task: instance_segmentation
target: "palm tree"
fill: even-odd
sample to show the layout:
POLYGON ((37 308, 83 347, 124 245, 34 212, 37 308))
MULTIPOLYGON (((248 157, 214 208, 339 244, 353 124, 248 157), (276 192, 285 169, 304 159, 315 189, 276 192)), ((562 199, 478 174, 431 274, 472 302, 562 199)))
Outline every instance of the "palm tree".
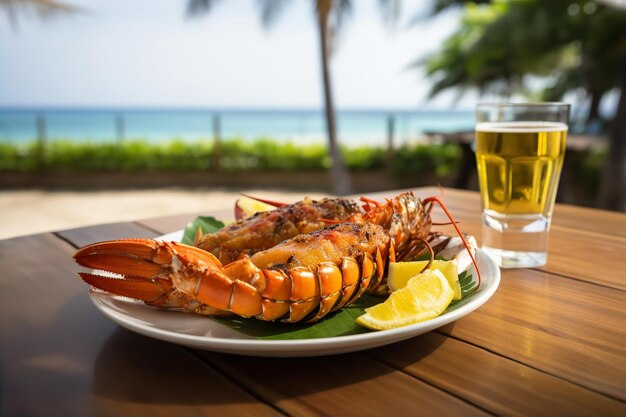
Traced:
MULTIPOLYGON (((324 97, 325 101, 325 112, 329 152, 332 160, 332 164, 330 172, 333 191, 340 195, 349 194, 351 190, 350 176, 342 157, 337 137, 335 111, 331 84, 331 75, 329 63, 332 53, 336 46, 336 36, 345 18, 351 11, 352 5, 350 0, 315 0, 316 23, 319 35, 324 97)), ((285 4, 284 0, 259 0, 263 24, 270 25, 278 15, 285 4)), ((217 0, 189 0, 187 12, 190 16, 197 16, 209 12, 217 0)), ((387 16, 392 17, 391 21, 398 15, 399 7, 399 1, 380 0, 387 16)))
MULTIPOLYGON (((505 96, 518 92, 527 93, 524 77, 530 74, 554 79, 552 86, 544 90, 542 99, 552 101, 561 99, 567 92, 583 87, 587 92, 590 104, 587 120, 591 121, 598 118, 599 103, 604 95, 620 84, 619 69, 621 57, 623 27, 626 23, 626 13, 603 5, 597 6, 584 0, 552 1, 528 0, 521 2, 496 2, 486 7, 466 6, 460 29, 446 41, 442 50, 424 60, 428 75, 437 78, 430 95, 451 87, 475 88, 505 96), (583 14, 582 8, 593 5, 593 15, 583 14), (577 6, 581 11, 576 14, 568 14, 568 7, 577 6)), ((446 0, 448 6, 466 2, 446 0)))
POLYGON ((13 28, 17 28, 17 13, 25 13, 34 12, 41 18, 47 18, 59 14, 77 12, 79 9, 75 7, 56 0, 0 0, 0 8, 4 10, 7 15, 11 25, 13 28))
POLYGON ((316 5, 322 65, 326 121, 330 155, 332 160, 331 173, 331 180, 334 185, 334 191, 339 194, 348 194, 351 190, 350 176, 342 157, 336 135, 336 125, 334 103, 332 94, 329 63, 333 39, 333 35, 338 28, 339 22, 346 11, 349 10, 350 5, 348 1, 318 0, 316 5), (331 13, 335 14, 336 24, 330 24, 331 13), (333 3, 336 5, 333 11, 333 3))
MULTIPOLYGON (((626 6, 608 1, 566 0, 555 1, 527 0, 525 1, 499 2, 483 1, 490 6, 480 7, 472 4, 465 7, 460 29, 447 40, 441 50, 420 63, 426 66, 427 74, 436 79, 430 95, 452 88, 461 89, 477 88, 481 92, 487 91, 504 96, 517 92, 527 93, 523 79, 527 74, 555 79, 551 87, 544 90, 542 98, 550 100, 561 99, 567 92, 582 88, 586 90, 590 103, 587 122, 597 118, 600 101, 605 94, 614 89, 622 90, 609 135, 609 148, 604 166, 598 200, 598 206, 621 211, 626 207, 626 35, 626 6)), ((467 0, 436 0, 435 13, 450 7, 463 5, 467 0)))

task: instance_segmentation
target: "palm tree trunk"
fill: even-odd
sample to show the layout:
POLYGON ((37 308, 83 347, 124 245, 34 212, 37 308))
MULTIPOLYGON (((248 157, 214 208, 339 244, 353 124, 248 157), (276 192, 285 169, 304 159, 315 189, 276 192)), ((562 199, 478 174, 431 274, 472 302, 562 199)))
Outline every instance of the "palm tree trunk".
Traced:
POLYGON ((624 55, 622 65, 622 74, 620 98, 610 134, 608 151, 603 169, 598 202, 601 208, 622 211, 626 210, 626 55, 624 55))
POLYGON ((603 92, 590 91, 591 99, 590 107, 588 111, 586 123, 588 124, 599 118, 599 107, 603 96, 603 92))
POLYGON ((329 64, 330 54, 330 46, 331 38, 329 24, 329 16, 332 5, 332 0, 318 0, 317 8, 318 14, 318 25, 320 36, 320 49, 321 53, 325 104, 325 110, 329 147, 329 151, 332 161, 330 172, 330 179, 334 194, 343 195, 351 193, 351 179, 342 157, 336 135, 336 125, 335 112, 332 95, 329 64))

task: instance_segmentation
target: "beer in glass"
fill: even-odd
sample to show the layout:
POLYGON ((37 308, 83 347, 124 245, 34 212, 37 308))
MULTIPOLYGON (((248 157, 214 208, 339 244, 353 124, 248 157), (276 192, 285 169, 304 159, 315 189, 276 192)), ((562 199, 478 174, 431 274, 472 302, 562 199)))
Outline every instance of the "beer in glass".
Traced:
POLYGON ((476 157, 483 212, 482 248, 504 268, 529 267, 544 265, 547 261, 547 244, 552 214, 565 153, 569 113, 569 105, 562 103, 495 103, 477 105, 476 144, 476 157))

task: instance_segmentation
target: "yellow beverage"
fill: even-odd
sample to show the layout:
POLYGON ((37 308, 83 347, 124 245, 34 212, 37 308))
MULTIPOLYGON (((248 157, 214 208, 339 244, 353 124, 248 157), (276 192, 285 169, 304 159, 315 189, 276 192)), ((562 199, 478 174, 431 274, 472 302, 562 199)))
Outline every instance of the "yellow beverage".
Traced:
POLYGON ((506 215, 524 215, 539 214, 550 217, 553 207, 566 147, 567 124, 555 122, 491 122, 489 123, 478 123, 476 127, 476 155, 482 200, 485 210, 506 215))

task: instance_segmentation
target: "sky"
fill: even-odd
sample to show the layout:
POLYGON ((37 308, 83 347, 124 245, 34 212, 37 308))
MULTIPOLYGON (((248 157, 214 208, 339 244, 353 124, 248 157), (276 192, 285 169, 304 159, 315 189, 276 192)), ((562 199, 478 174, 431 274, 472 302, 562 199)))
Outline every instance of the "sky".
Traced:
MULTIPOLYGON (((0 107, 183 107, 240 108, 321 108, 323 104, 321 69, 318 37, 311 0, 291 0, 271 29, 263 28, 256 0, 219 1, 209 15, 193 19, 185 17, 187 0, 64 0, 83 9, 79 14, 58 16, 44 20, 28 15, 20 15, 17 26, 13 28, 5 14, 0 15, 0 107)), ((404 1, 404 13, 393 28, 383 22, 377 0, 355 0, 352 15, 345 21, 331 65, 336 107, 358 109, 473 108, 477 98, 470 94, 457 101, 457 94, 450 93, 427 102, 430 83, 419 69, 408 67, 415 61, 436 50, 447 36, 455 30, 459 15, 453 12, 413 25, 406 23, 429 2, 413 0, 404 1)))

